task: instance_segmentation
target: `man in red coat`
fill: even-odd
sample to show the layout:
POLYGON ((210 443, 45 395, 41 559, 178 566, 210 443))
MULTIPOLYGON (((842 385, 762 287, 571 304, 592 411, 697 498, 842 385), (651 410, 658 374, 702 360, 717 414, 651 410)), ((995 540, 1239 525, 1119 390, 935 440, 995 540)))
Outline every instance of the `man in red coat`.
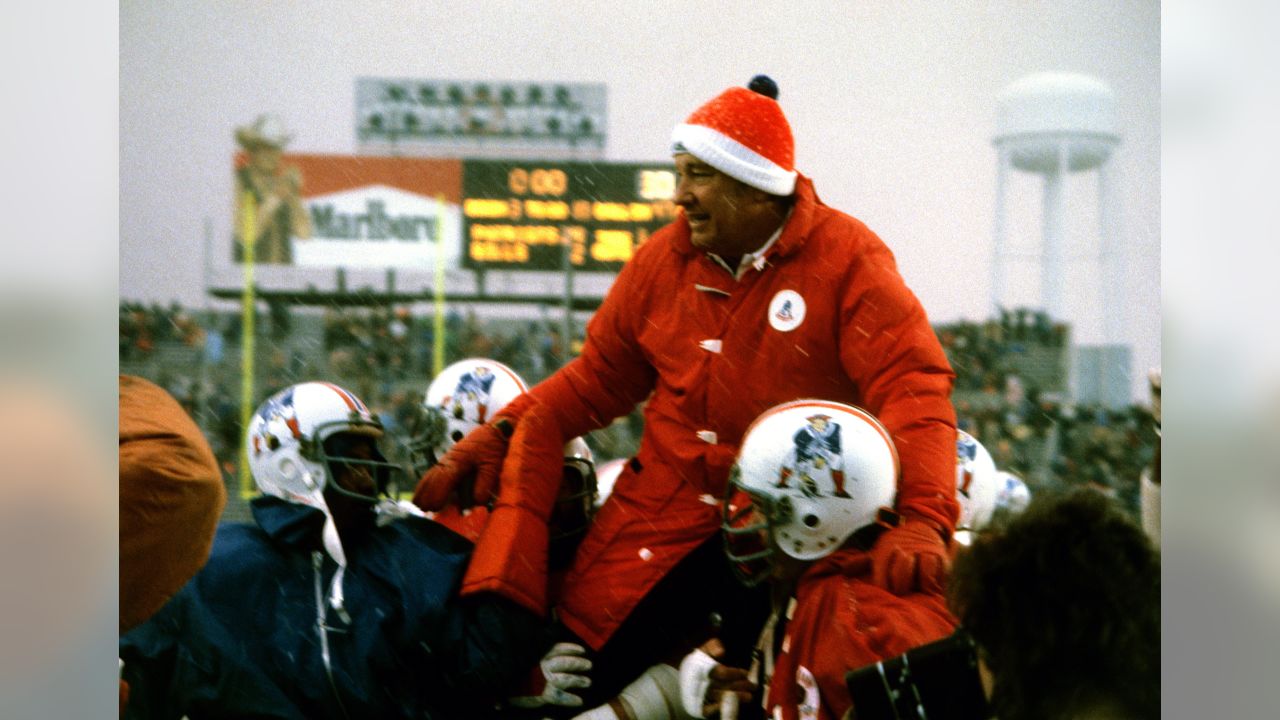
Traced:
MULTIPOLYGON (((892 253, 865 224, 820 202, 811 181, 794 170, 794 144, 772 80, 758 75, 747 88, 730 88, 699 108, 674 130, 672 149, 679 180, 673 200, 683 211, 675 221, 652 236, 625 266, 589 324, 582 354, 458 443, 419 483, 414 500, 425 509, 490 500, 510 432, 532 403, 552 407, 566 439, 603 427, 647 399, 642 441, 580 547, 556 607, 565 629, 596 653, 594 692, 606 699, 655 662, 681 655, 714 616, 724 639, 746 639, 728 654, 748 653, 768 609, 768 597, 744 590, 733 578, 718 544, 720 503, 743 432, 761 412, 784 401, 817 397, 861 406, 885 424, 902 457, 896 509, 904 521, 881 536, 869 554, 877 584, 895 595, 941 588, 946 574, 948 545, 957 515, 954 481, 955 414, 949 399, 954 376, 920 303, 899 276, 892 253)), ((547 472, 548 483, 559 480, 559 468, 547 472)))

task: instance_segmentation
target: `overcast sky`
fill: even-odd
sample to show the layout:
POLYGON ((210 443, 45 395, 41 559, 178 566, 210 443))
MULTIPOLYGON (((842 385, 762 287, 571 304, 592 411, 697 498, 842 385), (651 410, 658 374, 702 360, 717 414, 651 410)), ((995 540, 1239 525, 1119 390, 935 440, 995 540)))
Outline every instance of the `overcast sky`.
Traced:
MULTIPOLYGON (((721 90, 763 71, 776 79, 796 140, 798 170, 812 177, 824 202, 865 220, 895 251, 901 271, 935 323, 991 316, 991 265, 996 171, 994 102, 1001 88, 1033 72, 1066 71, 1096 76, 1115 90, 1122 141, 1114 156, 1121 246, 1128 281, 1108 309, 1125 314, 1124 339, 1134 347, 1133 398, 1145 401, 1145 369, 1160 364, 1160 16, 1158 2, 1080 0, 922 3, 874 2, 600 2, 351 3, 125 2, 120 7, 120 296, 126 299, 204 304, 204 224, 212 223, 214 275, 235 278, 230 259, 233 130, 265 112, 278 115, 294 135, 289 152, 355 154, 354 94, 356 77, 605 83, 608 95, 607 161, 665 161, 672 126, 721 90)), ((1072 183, 1070 298, 1081 340, 1096 341, 1101 324, 1091 180, 1072 183)), ((1020 176, 1013 189, 1014 217, 1038 215, 1038 192, 1030 176, 1020 176)), ((1033 304, 1038 296, 1033 262, 1016 267, 1010 301, 1033 304)), ((1040 228, 1033 222, 1014 223, 1012 234, 1033 253, 1040 228)))

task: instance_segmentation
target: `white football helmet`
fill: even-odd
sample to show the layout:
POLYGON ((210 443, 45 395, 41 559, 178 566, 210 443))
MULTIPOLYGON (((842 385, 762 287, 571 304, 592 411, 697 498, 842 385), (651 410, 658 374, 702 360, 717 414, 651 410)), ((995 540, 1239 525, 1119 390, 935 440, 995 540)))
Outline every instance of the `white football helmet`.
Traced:
POLYGON ((997 493, 996 498, 996 511, 1005 510, 1014 514, 1021 513, 1029 505, 1031 498, 1030 490, 1024 481, 1015 475, 1006 471, 997 471, 996 476, 997 493))
POLYGON ((873 416, 858 407, 821 400, 799 400, 775 406, 758 417, 744 434, 723 506, 723 523, 726 551, 739 577, 747 585, 756 585, 772 573, 774 547, 797 560, 812 561, 839 549, 856 531, 875 524, 880 510, 893 507, 899 470, 898 455, 888 432, 873 416), (752 503, 742 508, 738 491, 744 491, 752 503), (761 542, 762 533, 767 533, 768 542, 761 542))
POLYGON ((286 388, 274 394, 261 404, 249 422, 245 442, 251 472, 258 487, 264 494, 318 509, 325 517, 321 538, 325 550, 339 566, 330 583, 329 603, 346 623, 350 621, 344 607, 343 579, 347 561, 343 544, 325 495, 327 489, 374 505, 383 494, 394 494, 394 480, 403 469, 386 461, 377 445, 383 434, 382 424, 358 397, 337 385, 325 382, 304 382, 286 388), (341 486, 336 480, 340 465, 369 467, 369 477, 373 479, 373 495, 359 494, 341 486), (373 439, 372 458, 344 456, 344 449, 351 447, 351 435, 362 435, 373 439))
POLYGON ((292 502, 328 510, 322 494, 328 486, 347 495, 374 502, 401 469, 382 457, 376 442, 384 434, 381 423, 358 397, 337 385, 324 382, 304 382, 281 390, 263 402, 250 420, 246 434, 246 447, 251 472, 261 492, 292 502), (333 472, 330 463, 338 461, 345 464, 370 466, 376 479, 377 495, 368 496, 356 494, 332 482, 333 472), (330 438, 343 433, 365 435, 375 440, 375 457, 371 460, 337 456, 330 438))
POLYGON ((442 370, 430 384, 421 403, 419 415, 411 424, 407 445, 413 470, 419 476, 433 465, 457 442, 472 430, 489 421, 514 398, 528 390, 526 383, 515 371, 500 362, 484 358, 468 358, 452 364, 442 370))
POLYGON ((957 530, 978 531, 989 522, 996 508, 997 490, 996 466, 992 457, 983 445, 965 431, 957 430, 956 497, 962 510, 957 525, 957 530))

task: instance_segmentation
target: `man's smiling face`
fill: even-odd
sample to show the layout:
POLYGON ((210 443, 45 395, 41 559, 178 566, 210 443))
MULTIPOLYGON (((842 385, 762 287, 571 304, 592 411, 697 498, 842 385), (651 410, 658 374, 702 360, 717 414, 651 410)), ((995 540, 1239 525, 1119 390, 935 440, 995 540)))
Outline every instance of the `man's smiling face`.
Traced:
POLYGON ((678 180, 674 200, 683 210, 690 227, 692 244, 699 249, 717 254, 725 258, 735 258, 758 249, 776 228, 776 219, 771 226, 762 212, 765 208, 772 209, 767 200, 768 196, 721 172, 690 154, 681 153, 674 156, 678 180))

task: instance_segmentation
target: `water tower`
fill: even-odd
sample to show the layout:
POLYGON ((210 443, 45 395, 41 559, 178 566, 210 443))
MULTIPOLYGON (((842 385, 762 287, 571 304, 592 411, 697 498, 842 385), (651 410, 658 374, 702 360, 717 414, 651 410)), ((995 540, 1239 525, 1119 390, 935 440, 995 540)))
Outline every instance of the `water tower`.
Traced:
MULTIPOLYGON (((1037 73, 1008 85, 997 97, 996 145, 998 160, 992 289, 992 302, 995 307, 1007 306, 1009 261, 1016 256, 1006 237, 1008 226, 1007 195, 1011 169, 1042 177, 1040 276, 1040 306, 1055 321, 1068 321, 1076 328, 1100 323, 1101 352, 1076 352, 1073 359, 1071 386, 1095 397, 1078 398, 1115 404, 1110 389, 1119 359, 1109 348, 1119 350, 1123 328, 1121 312, 1124 274, 1116 224, 1114 185, 1107 162, 1120 141, 1114 93, 1102 80, 1074 73, 1037 73), (1101 318, 1081 316, 1070 311, 1068 265, 1077 258, 1096 261, 1101 318), (1095 218, 1068 217, 1067 175, 1096 170, 1097 213, 1095 218), (1067 228, 1096 228, 1096 251, 1078 252, 1069 247, 1067 228), (1107 379, 1096 373, 1109 373, 1107 379)), ((1127 377, 1127 366, 1117 372, 1127 377)), ((1123 395, 1127 401, 1127 383, 1123 395)))

